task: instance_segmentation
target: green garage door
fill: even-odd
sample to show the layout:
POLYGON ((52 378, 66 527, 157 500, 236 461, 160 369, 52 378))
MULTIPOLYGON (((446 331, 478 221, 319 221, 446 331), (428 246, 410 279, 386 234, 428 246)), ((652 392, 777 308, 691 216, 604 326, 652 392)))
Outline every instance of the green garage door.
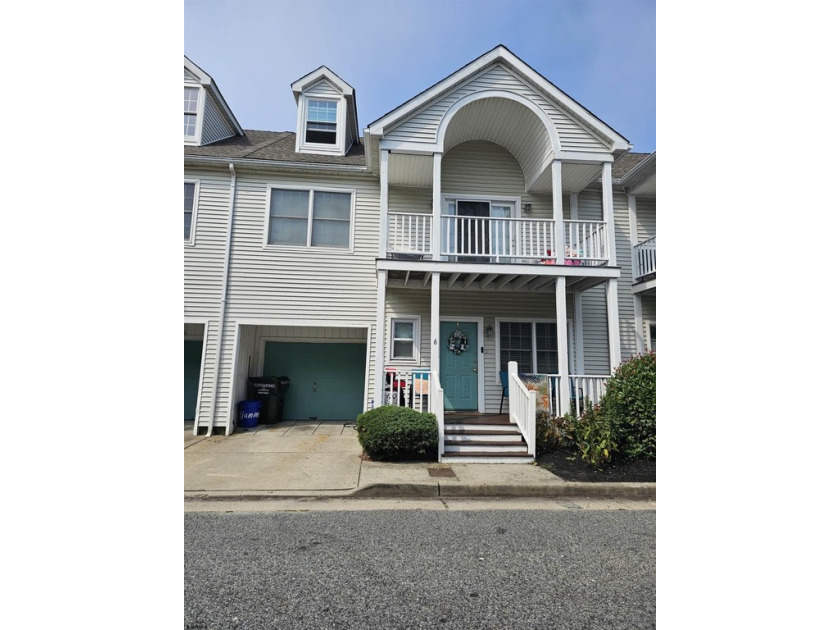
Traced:
POLYGON ((283 418, 293 420, 307 419, 314 417, 320 420, 354 420, 363 409, 365 372, 366 344, 290 343, 266 342, 263 376, 287 376, 290 380, 290 386, 285 397, 283 418))

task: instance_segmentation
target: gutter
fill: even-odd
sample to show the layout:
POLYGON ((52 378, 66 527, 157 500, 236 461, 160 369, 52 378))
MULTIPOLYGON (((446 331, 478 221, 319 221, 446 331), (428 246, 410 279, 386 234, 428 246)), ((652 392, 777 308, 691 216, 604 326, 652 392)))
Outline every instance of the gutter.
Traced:
POLYGON ((334 171, 354 173, 364 173, 370 170, 365 166, 324 164, 316 163, 306 163, 282 161, 240 158, 220 158, 186 154, 184 158, 185 163, 206 164, 227 164, 232 169, 235 164, 241 167, 276 167, 289 168, 297 170, 334 171))
POLYGON ((231 161, 228 165, 231 174, 230 193, 230 198, 223 270, 222 277, 222 288, 219 311, 219 320, 218 343, 214 366, 213 383, 211 393, 210 419, 208 423, 207 436, 212 435, 214 424, 216 408, 216 400, 219 382, 219 374, 223 344, 223 339, 226 305, 232 238, 232 230, 234 214, 234 204, 236 184, 235 164, 231 161))

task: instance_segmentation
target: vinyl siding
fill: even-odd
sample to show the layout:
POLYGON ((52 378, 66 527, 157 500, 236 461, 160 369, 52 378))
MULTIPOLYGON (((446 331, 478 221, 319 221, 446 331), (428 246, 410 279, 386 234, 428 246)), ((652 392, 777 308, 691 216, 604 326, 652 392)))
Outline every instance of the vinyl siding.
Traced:
POLYGON ((202 144, 207 144, 221 140, 235 135, 235 131, 230 125, 222 113, 220 108, 214 99, 210 96, 209 92, 205 92, 204 111, 204 116, 202 125, 202 144))
POLYGON ((341 92, 326 79, 322 79, 315 84, 308 87, 304 90, 304 94, 308 97, 318 97, 335 99, 342 96, 341 92))
POLYGON ((632 280, 632 250, 630 238, 630 230, 629 207, 627 197, 624 193, 613 191, 613 204, 615 220, 616 250, 616 256, 617 262, 621 269, 621 275, 618 279, 618 303, 619 331, 621 350, 621 361, 627 360, 636 353, 633 297, 631 292, 632 280))
MULTIPOLYGON (((584 359, 585 374, 603 375, 611 373, 609 357, 606 299, 606 285, 603 284, 582 292, 584 359)), ((579 220, 602 220, 603 215, 600 192, 587 190, 581 192, 578 197, 578 214, 579 220)))
POLYGON ((638 241, 641 242, 656 235, 656 202, 655 198, 646 198, 636 197, 637 231, 638 241))
POLYGON ((242 173, 237 178, 237 184, 227 303, 227 322, 224 339, 216 424, 225 423, 231 402, 230 380, 236 322, 258 320, 265 325, 300 322, 300 326, 316 326, 320 323, 367 325, 375 321, 376 297, 375 258, 378 252, 379 184, 374 178, 307 175, 303 174, 264 176, 242 173), (355 193, 352 249, 265 246, 270 185, 280 187, 288 186, 339 189, 355 193))
POLYGON ((199 85, 201 80, 197 77, 192 73, 185 67, 184 70, 184 82, 199 85))
POLYGON ((605 143, 562 110, 539 93, 535 89, 502 65, 496 64, 445 95, 384 134, 386 140, 426 142, 435 142, 438 127, 445 114, 453 104, 465 96, 477 92, 491 90, 504 90, 514 92, 530 100, 543 110, 553 122, 565 150, 606 151, 605 143))

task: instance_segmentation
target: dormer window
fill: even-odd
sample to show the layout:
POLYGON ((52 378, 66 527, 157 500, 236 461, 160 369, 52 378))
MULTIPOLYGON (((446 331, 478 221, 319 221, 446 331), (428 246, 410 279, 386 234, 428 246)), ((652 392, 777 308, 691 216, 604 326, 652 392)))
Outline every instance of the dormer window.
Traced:
POLYGON ((305 143, 310 144, 316 144, 337 145, 337 113, 338 105, 337 101, 313 100, 308 100, 306 122, 305 143))
POLYGON ((199 88, 195 87, 184 87, 184 133, 185 137, 192 138, 196 136, 198 117, 199 88))

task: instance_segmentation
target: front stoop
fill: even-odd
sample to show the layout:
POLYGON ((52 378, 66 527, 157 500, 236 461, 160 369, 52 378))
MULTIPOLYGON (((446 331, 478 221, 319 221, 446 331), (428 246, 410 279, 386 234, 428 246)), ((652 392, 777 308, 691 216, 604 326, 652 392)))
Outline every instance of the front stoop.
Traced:
POLYGON ((444 463, 531 463, 535 460, 527 451, 527 445, 518 427, 505 416, 495 415, 479 415, 453 414, 444 421, 444 453, 440 461, 444 463))

